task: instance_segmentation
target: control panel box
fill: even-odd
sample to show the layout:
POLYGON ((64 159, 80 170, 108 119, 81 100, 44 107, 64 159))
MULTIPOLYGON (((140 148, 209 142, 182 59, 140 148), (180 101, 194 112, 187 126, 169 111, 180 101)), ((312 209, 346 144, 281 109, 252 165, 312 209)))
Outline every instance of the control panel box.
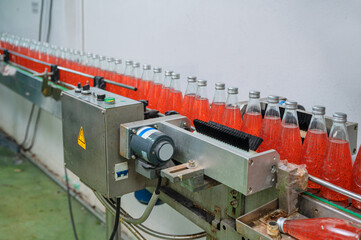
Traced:
POLYGON ((125 123, 142 120, 144 119, 144 109, 142 103, 96 88, 91 88, 88 90, 72 90, 63 92, 61 99, 62 105, 62 118, 63 134, 64 156, 66 167, 79 177, 79 179, 91 188, 104 195, 110 197, 118 196, 145 188, 148 180, 135 171, 134 160, 128 160, 120 156, 119 151, 119 146, 120 124, 125 123))

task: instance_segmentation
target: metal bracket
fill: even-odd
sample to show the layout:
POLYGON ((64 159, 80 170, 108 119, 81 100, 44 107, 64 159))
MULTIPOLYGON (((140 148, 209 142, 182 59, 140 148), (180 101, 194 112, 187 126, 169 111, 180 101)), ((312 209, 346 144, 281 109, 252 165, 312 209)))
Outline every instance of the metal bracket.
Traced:
POLYGON ((49 75, 53 75, 53 72, 48 72, 46 68, 45 71, 42 73, 37 74, 33 74, 33 76, 35 76, 42 77, 43 81, 42 82, 42 86, 41 90, 42 94, 46 97, 52 96, 56 101, 60 100, 60 97, 62 90, 56 87, 49 85, 49 75))
POLYGON ((103 77, 99 76, 95 76, 93 80, 93 86, 105 90, 106 84, 106 82, 105 82, 103 77))
POLYGON ((8 50, 6 48, 3 52, 2 60, 6 62, 9 62, 10 58, 10 55, 8 50))
POLYGON ((239 217, 242 213, 242 198, 241 194, 237 191, 233 189, 229 189, 228 196, 228 200, 227 215, 233 218, 235 218, 239 217))
POLYGON ((214 210, 215 218, 212 222, 212 232, 215 232, 220 229, 221 217, 221 208, 217 206, 215 206, 214 210))
POLYGON ((50 74, 51 78, 51 81, 55 83, 59 81, 59 70, 57 65, 51 65, 50 68, 50 70, 52 74, 50 74))

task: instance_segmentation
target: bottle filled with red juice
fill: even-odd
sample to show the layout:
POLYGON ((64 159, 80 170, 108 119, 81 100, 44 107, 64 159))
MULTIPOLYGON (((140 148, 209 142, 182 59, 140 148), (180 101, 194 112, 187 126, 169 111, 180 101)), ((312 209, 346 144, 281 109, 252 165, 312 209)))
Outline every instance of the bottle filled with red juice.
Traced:
POLYGON ((97 70, 97 76, 101 76, 101 77, 105 78, 107 66, 107 61, 105 56, 100 56, 99 59, 99 66, 97 70))
MULTIPOLYGON (((114 64, 114 70, 112 78, 113 80, 114 81, 118 83, 123 83, 123 73, 124 71, 122 61, 121 59, 115 59, 114 64)), ((123 88, 119 86, 113 85, 111 88, 111 90, 112 92, 117 94, 124 95, 124 88, 123 88)))
POLYGON ((356 240, 361 239, 361 225, 353 222, 341 219, 335 218, 324 218, 302 219, 289 220, 285 218, 279 218, 277 222, 280 232, 285 233, 299 240, 324 240, 328 239, 337 240, 356 240))
POLYGON ((223 113, 222 119, 221 121, 223 125, 239 130, 241 129, 242 125, 242 119, 239 102, 238 99, 238 88, 236 87, 229 87, 227 91, 228 94, 225 109, 223 113))
POLYGON ((259 136, 261 130, 262 124, 262 119, 260 101, 260 92, 258 91, 250 91, 249 94, 249 99, 245 114, 244 113, 242 126, 241 131, 248 133, 255 136, 259 136))
POLYGON ((169 92, 171 81, 171 77, 173 73, 173 71, 171 71, 167 70, 166 72, 165 70, 165 75, 164 79, 160 93, 159 100, 157 104, 156 108, 160 113, 164 113, 167 111, 169 111, 167 104, 169 92))
MULTIPOLYGON (((351 189, 354 193, 361 194, 361 146, 358 151, 358 153, 353 166, 352 175, 352 182, 351 189)), ((360 201, 352 200, 352 205, 356 208, 360 209, 361 211, 361 203, 360 201)))
MULTIPOLYGON (((115 82, 114 76, 115 70, 115 59, 111 57, 110 57, 106 59, 107 62, 106 67, 104 71, 104 79, 106 79, 115 82)), ((116 85, 111 84, 107 84, 106 86, 106 90, 109 91, 114 92, 113 87, 116 85)))
POLYGON ((289 163, 300 164, 300 160, 302 148, 302 142, 300 134, 298 119, 297 112, 296 113, 297 105, 297 101, 286 101, 285 111, 284 113, 278 138, 276 145, 276 149, 280 155, 281 159, 286 159, 289 163))
POLYGON ((154 67, 153 70, 153 76, 149 89, 147 97, 148 103, 149 108, 154 109, 156 109, 158 102, 162 86, 162 68, 158 67, 154 67))
MULTIPOLYGON (((316 177, 321 178, 321 168, 322 164, 326 151, 328 141, 326 125, 325 120, 325 107, 317 105, 312 108, 312 116, 305 139, 303 144, 300 164, 306 164, 307 170, 309 174, 316 177)), ((310 181, 308 183, 308 188, 315 189, 320 189, 321 186, 310 181)))
POLYGON ((100 62, 100 56, 97 54, 93 54, 92 57, 92 64, 90 68, 90 75, 95 76, 99 75, 98 74, 98 70, 100 62))
POLYGON ((193 76, 188 76, 187 79, 187 86, 181 109, 180 114, 187 117, 187 118, 192 119, 192 112, 195 100, 195 98, 197 90, 197 77, 193 76))
POLYGON ((197 91, 193 107, 191 118, 191 120, 198 119, 207 122, 209 121, 210 113, 210 106, 207 93, 207 81, 205 80, 198 80, 197 85, 197 91))
MULTIPOLYGON (((140 83, 141 71, 140 67, 140 63, 139 62, 135 62, 134 61, 133 66, 130 79, 130 85, 137 88, 138 90, 140 83)), ((138 91, 139 90, 135 91, 130 90, 130 98, 131 98, 135 100, 140 100, 140 98, 138 96, 138 91)))
POLYGON ((182 105, 183 99, 183 97, 181 89, 180 74, 176 73, 173 73, 172 76, 169 92, 166 107, 179 113, 180 113, 182 105))
POLYGON ((263 121, 262 120, 262 125, 259 137, 263 139, 262 143, 257 150, 257 152, 261 152, 266 151, 271 149, 275 149, 275 146, 278 138, 279 132, 281 125, 280 113, 279 108, 279 98, 278 96, 270 95, 269 97, 268 95, 267 106, 263 121))
POLYGON ((221 124, 222 123, 222 119, 223 113, 225 109, 226 101, 226 97, 225 84, 223 83, 217 82, 215 85, 215 91, 213 100, 211 105, 210 114, 210 121, 216 122, 221 124))
MULTIPOLYGON (((351 190, 352 164, 352 160, 350 148, 348 135, 345 124, 347 120, 347 114, 338 112, 333 115, 333 123, 330 131, 326 153, 322 164, 321 171, 321 178, 326 181, 348 190, 351 190)), ((321 187, 321 195, 326 198, 333 201, 347 201, 348 197, 341 194, 335 192, 325 187, 321 187)))
MULTIPOLYGON (((131 60, 126 60, 125 63, 125 68, 123 76, 123 83, 126 85, 131 85, 131 81, 133 66, 133 61, 131 60)), ((131 92, 129 91, 132 91, 128 89, 124 89, 124 96, 129 98, 131 92)))
POLYGON ((141 81, 138 92, 139 91, 138 95, 139 99, 146 99, 149 91, 150 85, 152 80, 152 76, 151 65, 147 64, 144 64, 143 67, 143 71, 141 77, 141 81))

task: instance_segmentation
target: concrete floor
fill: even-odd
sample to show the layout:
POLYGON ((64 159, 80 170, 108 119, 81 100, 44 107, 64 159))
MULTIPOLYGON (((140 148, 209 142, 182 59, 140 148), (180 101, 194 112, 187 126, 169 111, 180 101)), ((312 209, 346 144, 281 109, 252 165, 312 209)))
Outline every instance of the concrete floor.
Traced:
MULTIPOLYGON (((22 239, 33 240, 68 240, 75 239, 73 235, 68 208, 67 197, 66 192, 64 191, 35 166, 30 163, 27 159, 22 158, 19 164, 15 164, 16 154, 5 147, 0 146, 0 240, 18 240, 22 239)), ((90 240, 94 239, 99 240, 105 239, 105 226, 99 220, 80 205, 76 200, 72 199, 73 212, 79 240, 85 239, 90 240)))

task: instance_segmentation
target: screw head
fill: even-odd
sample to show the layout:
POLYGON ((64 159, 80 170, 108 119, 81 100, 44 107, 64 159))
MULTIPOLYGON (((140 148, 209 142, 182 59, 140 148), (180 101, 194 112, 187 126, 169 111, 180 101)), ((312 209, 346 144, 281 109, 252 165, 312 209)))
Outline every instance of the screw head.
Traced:
POLYGON ((189 160, 188 163, 188 167, 192 168, 196 167, 196 164, 194 160, 189 160))
POLYGON ((135 157, 137 156, 133 155, 130 157, 134 160, 137 158, 135 157))
POLYGON ((154 128, 158 129, 158 124, 157 126, 155 123, 154 128))
POLYGON ((132 133, 135 134, 136 134, 137 131, 134 129, 132 129, 132 133))

